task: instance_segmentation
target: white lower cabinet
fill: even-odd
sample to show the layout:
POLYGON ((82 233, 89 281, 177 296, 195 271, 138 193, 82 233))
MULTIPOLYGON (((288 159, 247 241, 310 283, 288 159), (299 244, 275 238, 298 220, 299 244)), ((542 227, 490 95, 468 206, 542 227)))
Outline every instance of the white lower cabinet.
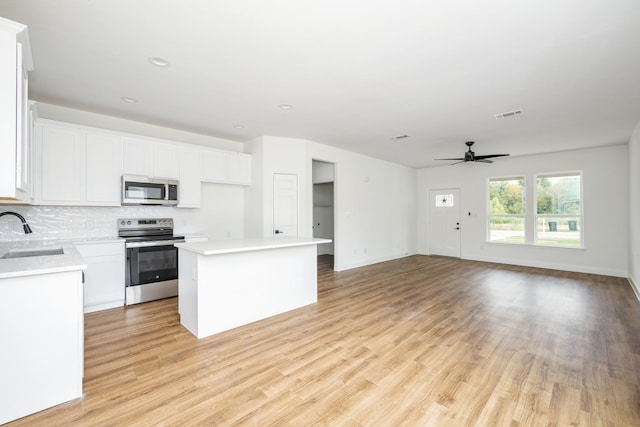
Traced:
POLYGON ((0 354, 0 425, 8 422, 82 396, 84 340, 84 325, 82 309, 82 295, 81 270, 5 278, 0 279, 0 340, 2 347, 0 354))
POLYGON ((124 240, 116 242, 87 242, 75 243, 76 248, 87 264, 85 272, 84 295, 84 313, 124 306, 125 282, 125 255, 124 240))

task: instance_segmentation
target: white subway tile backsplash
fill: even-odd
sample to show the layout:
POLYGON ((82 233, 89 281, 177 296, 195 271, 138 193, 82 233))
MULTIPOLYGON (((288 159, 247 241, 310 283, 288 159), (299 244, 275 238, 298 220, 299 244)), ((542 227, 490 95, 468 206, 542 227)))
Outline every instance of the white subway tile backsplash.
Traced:
MULTIPOLYGON (((138 218, 167 217, 174 218, 176 229, 186 223, 184 219, 190 212, 193 217, 193 210, 184 211, 176 208, 163 207, 133 206, 108 208, 94 207, 26 206, 9 206, 0 208, 0 212, 11 211, 16 212, 24 216, 32 230, 32 234, 24 234, 20 220, 13 216, 5 216, 0 219, 0 241, 24 241, 50 239, 76 239, 98 237, 117 237, 117 218, 138 218)), ((180 227, 186 232, 185 227, 180 227)))

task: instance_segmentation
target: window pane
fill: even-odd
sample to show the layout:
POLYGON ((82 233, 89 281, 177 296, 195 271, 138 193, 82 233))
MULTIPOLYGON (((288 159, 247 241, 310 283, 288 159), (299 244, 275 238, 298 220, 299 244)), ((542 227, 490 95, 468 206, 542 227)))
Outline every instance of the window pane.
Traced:
POLYGON ((490 225, 489 240, 494 242, 507 243, 525 243, 525 221, 524 217, 495 216, 490 217, 490 225))
POLYGON ((435 198, 435 206, 438 207, 453 207, 454 205, 454 195, 452 194, 442 194, 440 195, 436 195, 435 198))
POLYGON ((490 179, 489 183, 490 205, 489 209, 491 214, 504 214, 521 215, 525 213, 525 204, 524 177, 516 177, 514 178, 500 178, 490 179))
POLYGON ((544 245, 571 247, 581 247, 581 217, 560 217, 539 215, 537 222, 537 244, 544 245))
POLYGON ((581 215, 581 176, 578 174, 563 176, 538 176, 536 180, 537 204, 537 214, 581 215))

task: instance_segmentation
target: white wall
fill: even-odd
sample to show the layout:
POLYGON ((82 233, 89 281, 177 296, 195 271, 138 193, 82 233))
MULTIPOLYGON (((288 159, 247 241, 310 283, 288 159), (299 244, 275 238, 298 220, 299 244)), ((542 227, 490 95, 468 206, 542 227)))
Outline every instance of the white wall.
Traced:
POLYGON ((262 199, 248 193, 245 208, 247 219, 246 229, 248 237, 257 237, 254 232, 262 230, 262 236, 271 236, 273 225, 273 173, 290 173, 298 175, 299 196, 298 213, 299 233, 300 237, 312 237, 313 211, 313 160, 335 163, 334 203, 335 217, 334 268, 338 271, 392 259, 416 253, 416 173, 414 169, 306 140, 265 136, 249 143, 246 151, 252 154, 254 169, 262 178, 262 199))
POLYGON ((634 132, 629 143, 628 151, 629 171, 629 248, 628 252, 629 272, 629 278, 639 300, 640 298, 640 122, 634 132))
POLYGON ((245 235, 250 238, 261 237, 264 235, 263 211, 263 191, 264 183, 262 179, 263 175, 263 142, 261 137, 251 141, 245 145, 245 152, 252 154, 252 160, 251 164, 252 168, 251 174, 252 178, 252 185, 245 189, 245 235))
MULTIPOLYGON (((419 170, 418 175, 418 213, 419 253, 428 254, 428 194, 430 189, 461 188, 461 258, 479 260, 627 277, 628 221, 629 210, 628 197, 628 179, 627 144, 592 149, 501 159, 492 164, 462 164, 419 170), (556 248, 528 245, 486 243, 487 223, 487 179, 492 177, 524 175, 528 184, 527 199, 532 200, 533 195, 532 182, 536 173, 570 171, 583 171, 583 185, 584 233, 585 249, 556 248)), ((532 208, 533 204, 527 203, 528 208, 532 208)))
POLYGON ((273 237, 273 215, 274 211, 273 196, 273 177, 276 173, 298 175, 298 237, 312 237, 313 233, 311 225, 311 219, 307 220, 304 212, 311 209, 309 205, 312 199, 308 198, 305 190, 307 183, 307 174, 306 155, 306 141, 300 139, 265 136, 248 143, 245 151, 252 154, 252 172, 253 188, 248 191, 246 199, 246 223, 247 237, 273 237))
MULTIPOLYGON (((411 168, 313 142, 307 142, 307 199, 312 201, 312 161, 317 160, 335 163, 334 201, 335 225, 334 268, 338 271, 410 255, 416 253, 416 171, 411 168)), ((308 209, 305 215, 312 221, 312 211, 308 209)))
POLYGON ((99 207, 28 206, 6 206, 2 211, 14 211, 23 215, 33 230, 32 234, 24 235, 19 219, 12 216, 4 216, 0 222, 0 241, 22 241, 48 239, 79 239, 87 237, 117 237, 117 218, 174 217, 175 232, 182 234, 207 234, 211 240, 237 239, 244 237, 244 186, 204 183, 202 187, 202 204, 200 209, 183 209, 172 207, 144 206, 129 206, 105 208, 99 207))

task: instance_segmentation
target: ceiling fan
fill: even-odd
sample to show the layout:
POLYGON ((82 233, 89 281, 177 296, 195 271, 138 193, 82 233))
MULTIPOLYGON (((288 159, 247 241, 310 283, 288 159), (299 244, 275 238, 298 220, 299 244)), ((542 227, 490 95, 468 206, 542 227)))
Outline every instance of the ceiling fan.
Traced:
POLYGON ((474 152, 471 149, 471 147, 474 143, 474 141, 468 141, 464 143, 468 146, 468 151, 465 153, 463 158, 453 158, 433 159, 436 160, 458 160, 454 164, 465 162, 474 162, 493 163, 493 160, 487 160, 491 158, 509 156, 509 154, 502 154, 480 155, 476 156, 474 152))

